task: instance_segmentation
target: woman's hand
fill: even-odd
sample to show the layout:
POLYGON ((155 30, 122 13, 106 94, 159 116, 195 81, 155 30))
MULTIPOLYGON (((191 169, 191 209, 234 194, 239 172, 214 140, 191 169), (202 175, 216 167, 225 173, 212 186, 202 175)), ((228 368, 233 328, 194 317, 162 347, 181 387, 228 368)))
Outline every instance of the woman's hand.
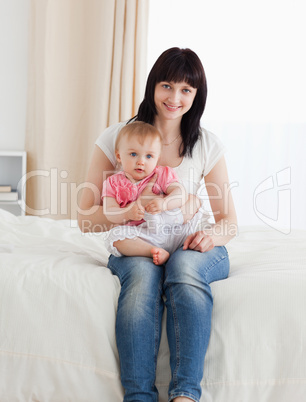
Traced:
POLYGON ((185 241, 183 246, 183 250, 190 249, 201 252, 205 252, 209 251, 215 247, 212 237, 203 231, 198 231, 188 236, 185 241))

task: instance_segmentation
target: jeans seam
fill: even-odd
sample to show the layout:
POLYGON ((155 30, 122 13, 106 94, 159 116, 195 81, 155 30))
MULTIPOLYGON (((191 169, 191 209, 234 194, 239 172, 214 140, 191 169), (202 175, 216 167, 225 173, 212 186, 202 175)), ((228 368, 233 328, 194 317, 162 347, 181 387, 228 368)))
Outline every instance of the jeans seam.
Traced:
POLYGON ((224 246, 221 247, 226 251, 227 257, 228 255, 228 251, 226 247, 224 246))
MULTIPOLYGON (((159 334, 161 330, 161 326, 159 320, 159 299, 161 299, 161 292, 163 284, 163 278, 161 278, 159 285, 158 291, 155 308, 155 335, 154 354, 155 374, 155 379, 156 377, 157 363, 159 344, 159 334)), ((153 384, 152 383, 152 388, 154 388, 155 384, 155 380, 153 384)))
POLYGON ((214 267, 216 265, 220 262, 227 258, 227 259, 229 258, 228 255, 224 255, 226 256, 219 257, 221 258, 219 259, 211 265, 208 267, 207 266, 207 271, 214 267))
POLYGON ((169 285, 170 300, 172 308, 173 314, 174 323, 174 327, 176 346, 176 365, 174 370, 173 371, 173 383, 175 388, 178 386, 177 375, 180 363, 180 355, 179 338, 178 334, 179 328, 177 318, 176 308, 175 304, 171 285, 169 285))
POLYGON ((205 278, 206 282, 208 282, 207 277, 207 275, 211 269, 217 265, 222 261, 226 259, 229 259, 229 257, 230 256, 227 255, 223 256, 217 261, 210 266, 206 268, 205 273, 205 278))
POLYGON ((120 285, 122 281, 122 277, 121 276, 114 266, 111 265, 109 261, 108 260, 108 264, 107 266, 112 272, 113 274, 113 271, 118 278, 119 278, 120 283, 120 285))

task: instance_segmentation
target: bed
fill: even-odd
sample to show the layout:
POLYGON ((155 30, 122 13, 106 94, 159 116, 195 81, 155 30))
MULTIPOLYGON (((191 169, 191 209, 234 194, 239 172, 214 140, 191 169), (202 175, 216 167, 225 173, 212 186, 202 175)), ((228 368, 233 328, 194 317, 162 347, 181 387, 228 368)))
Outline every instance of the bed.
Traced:
MULTIPOLYGON (((118 357, 114 333, 117 303, 120 287, 118 280, 106 267, 108 254, 103 245, 103 234, 82 234, 74 221, 15 216, 0 209, 0 402, 50 401, 67 402, 118 402, 123 400, 123 390, 120 383, 118 357)), ((228 279, 212 284, 214 303, 211 337, 205 361, 202 402, 306 402, 306 231, 292 230, 288 236, 268 227, 245 227, 240 229, 238 237, 228 244, 231 261, 231 271, 228 279)), ((162 340, 158 358, 157 383, 161 402, 167 402, 167 390, 170 374, 164 314, 162 340)))

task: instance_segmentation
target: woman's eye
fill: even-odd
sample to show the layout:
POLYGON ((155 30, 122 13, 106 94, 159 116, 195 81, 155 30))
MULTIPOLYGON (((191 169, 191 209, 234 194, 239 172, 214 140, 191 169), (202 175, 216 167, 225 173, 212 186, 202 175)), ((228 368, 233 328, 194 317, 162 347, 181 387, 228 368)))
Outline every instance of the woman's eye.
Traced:
POLYGON ((170 86, 166 84, 163 84, 162 87, 166 89, 170 89, 170 86))
POLYGON ((183 92, 186 93, 191 93, 191 90, 187 89, 183 89, 183 92))

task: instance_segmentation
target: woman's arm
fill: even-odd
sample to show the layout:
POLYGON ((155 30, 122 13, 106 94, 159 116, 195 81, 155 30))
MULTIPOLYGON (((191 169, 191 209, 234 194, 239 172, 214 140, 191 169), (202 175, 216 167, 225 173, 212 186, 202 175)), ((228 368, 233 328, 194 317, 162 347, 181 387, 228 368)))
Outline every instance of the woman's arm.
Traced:
POLYGON ((224 245, 237 235, 237 217, 231 192, 226 163, 224 156, 220 160, 205 178, 205 182, 213 214, 215 219, 215 223, 212 227, 210 234, 212 236, 215 246, 220 246, 224 245))
POLYGON ((192 249, 203 252, 211 249, 215 246, 222 246, 229 242, 237 233, 237 219, 234 205, 230 189, 230 185, 228 175, 225 159, 223 156, 208 175, 204 178, 209 199, 215 219, 215 224, 212 225, 211 229, 200 231, 188 236, 184 244, 184 249, 192 249))
POLYGON ((82 232, 101 232, 109 230, 114 225, 107 218, 103 212, 101 203, 102 187, 103 181, 110 175, 114 173, 114 168, 113 166, 103 151, 95 144, 94 150, 89 169, 86 183, 84 183, 78 210, 78 223, 82 232))

